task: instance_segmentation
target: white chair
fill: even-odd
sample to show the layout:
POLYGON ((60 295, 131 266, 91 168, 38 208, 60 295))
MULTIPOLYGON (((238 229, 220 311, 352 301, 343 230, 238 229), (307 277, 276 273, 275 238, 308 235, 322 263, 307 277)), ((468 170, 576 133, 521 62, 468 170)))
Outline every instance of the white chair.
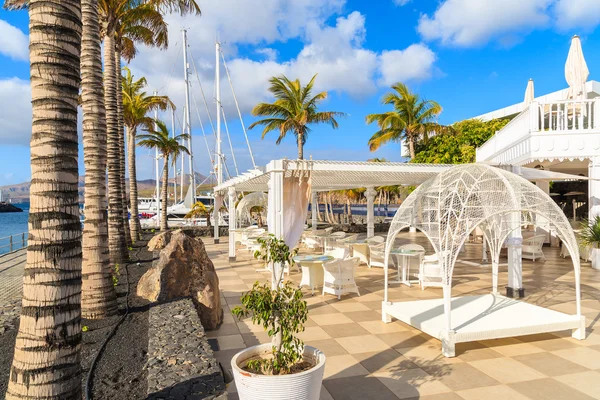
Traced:
MULTIPOLYGON (((580 258, 584 260, 585 261, 590 261, 591 259, 591 253, 592 247, 588 245, 583 244, 579 238, 577 238, 578 247, 579 247, 580 258)), ((565 258, 570 255, 567 248, 564 243, 561 243, 560 257, 565 258)))
POLYGON ((335 295, 340 299, 342 294, 351 293, 355 293, 360 296, 359 290, 354 279, 355 266, 358 261, 352 258, 342 260, 336 260, 329 262, 323 264, 324 275, 323 294, 328 293, 335 295))
POLYGON ((419 281, 422 291, 427 287, 442 287, 442 272, 441 268, 437 254, 431 255, 425 255, 422 260, 419 271, 419 281))
POLYGON ((374 236, 365 240, 364 243, 357 244, 353 245, 352 253, 352 257, 358 258, 360 263, 364 263, 369 265, 369 245, 373 244, 374 245, 380 244, 385 242, 384 238, 380 236, 374 236))
POLYGON ((339 242, 342 239, 346 236, 345 232, 339 231, 341 232, 336 232, 331 234, 327 239, 327 247, 330 248, 335 247, 339 242))
POLYGON ((333 229, 333 227, 329 227, 324 229, 325 234, 329 235, 330 234, 332 233, 333 229))
POLYGON ((538 259, 547 260, 543 253, 542 249, 545 239, 545 235, 536 235, 526 239, 523 239, 522 248, 522 258, 532 259, 534 262, 538 259))
POLYGON ((380 267, 385 268, 385 243, 379 243, 381 244, 371 245, 368 246, 369 252, 369 260, 368 264, 369 268, 374 267, 380 267))
POLYGON ((324 255, 332 256, 333 257, 337 259, 344 259, 348 258, 349 253, 348 249, 341 247, 337 247, 332 249, 325 251, 324 255))
POLYGON ((381 236, 373 236, 373 237, 365 239, 365 243, 372 244, 380 244, 385 242, 385 238, 381 236))
POLYGON ((320 238, 313 236, 307 236, 304 240, 305 245, 308 249, 317 250, 321 248, 321 242, 320 238))

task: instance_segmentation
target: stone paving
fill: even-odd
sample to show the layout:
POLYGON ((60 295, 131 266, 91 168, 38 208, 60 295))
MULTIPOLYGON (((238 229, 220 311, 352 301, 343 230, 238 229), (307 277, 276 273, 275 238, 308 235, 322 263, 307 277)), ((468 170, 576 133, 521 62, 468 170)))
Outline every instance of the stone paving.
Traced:
MULTIPOLYGON (((600 271, 591 269, 589 263, 582 263, 582 312, 586 317, 588 336, 583 342, 572 339, 569 332, 562 332, 457 344, 455 359, 441 356, 441 345, 439 341, 399 321, 388 324, 381 323, 381 302, 383 298, 383 271, 379 268, 358 267, 356 279, 362 296, 346 295, 340 300, 333 296, 317 294, 311 296, 309 290, 304 290, 309 307, 309 319, 301 336, 305 343, 325 351, 327 358, 321 400, 351 400, 356 399, 489 400, 510 398, 516 400, 571 400, 600 399, 600 330, 596 326, 600 316, 600 271)), ((227 239, 222 237, 221 244, 215 245, 205 239, 207 250, 218 272, 225 313, 224 323, 219 330, 207 333, 208 337, 217 338, 220 350, 214 353, 224 366, 229 366, 232 356, 242 348, 270 341, 262 327, 254 325, 248 320, 236 321, 229 310, 240 303, 240 295, 251 288, 255 281, 268 281, 269 274, 256 271, 261 267, 246 250, 238 250, 237 262, 228 263, 227 239)), ((527 302, 567 313, 575 313, 574 276, 570 259, 561 259, 557 248, 544 248, 547 262, 524 260, 523 279, 527 302)), ((472 295, 489 293, 492 285, 491 267, 481 264, 481 244, 466 244, 466 252, 459 257, 464 261, 455 265, 453 295, 472 295)), ((442 296, 441 289, 412 287, 395 284, 390 287, 390 299, 394 301, 438 298, 442 296)), ((425 245, 430 254, 431 248, 422 234, 400 234, 399 243, 415 242, 425 245)), ((500 288, 507 283, 507 268, 505 264, 500 267, 500 288)), ((228 388, 229 399, 238 399, 233 382, 228 388)), ((301 274, 293 269, 289 279, 299 283, 301 274)))
POLYGON ((20 315, 22 292, 23 273, 26 260, 26 248, 13 253, 0 256, 0 335, 5 330, 14 328, 11 323, 20 315))
POLYGON ((148 399, 183 400, 218 399, 225 400, 224 392, 225 388, 222 373, 211 349, 191 299, 184 299, 168 303, 152 305, 149 312, 148 351, 147 367, 148 371, 148 399))

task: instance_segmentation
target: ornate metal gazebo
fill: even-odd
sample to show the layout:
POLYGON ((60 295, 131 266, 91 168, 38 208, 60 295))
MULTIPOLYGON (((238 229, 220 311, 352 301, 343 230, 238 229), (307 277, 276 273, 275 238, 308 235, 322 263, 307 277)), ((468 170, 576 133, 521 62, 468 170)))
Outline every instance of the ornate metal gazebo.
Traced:
POLYGON ((576 329, 575 337, 584 338, 585 325, 580 306, 580 267, 578 247, 574 233, 565 215, 551 198, 535 185, 518 175, 498 167, 482 164, 468 164, 450 168, 420 185, 405 201, 398 210, 391 224, 387 238, 385 256, 388 261, 397 234, 405 228, 413 227, 425 234, 431 243, 438 257, 443 289, 443 300, 431 300, 391 303, 388 298, 388 271, 385 267, 385 296, 383 304, 383 321, 389 322, 393 316, 441 339, 445 356, 454 356, 454 343, 568 329, 576 329), (576 304, 576 315, 567 315, 504 297, 498 294, 498 268, 501 247, 508 241, 519 244, 521 225, 542 223, 551 228, 563 242, 572 257, 575 274, 576 304), (493 281, 492 296, 473 296, 467 303, 451 298, 452 275, 458 254, 472 230, 480 226, 491 253, 493 281), (485 312, 485 316, 463 315, 465 310, 485 312), (452 307, 455 302, 462 308, 453 313, 452 307), (509 315, 510 310, 523 315, 509 315), (452 320, 455 313, 457 321, 452 320))

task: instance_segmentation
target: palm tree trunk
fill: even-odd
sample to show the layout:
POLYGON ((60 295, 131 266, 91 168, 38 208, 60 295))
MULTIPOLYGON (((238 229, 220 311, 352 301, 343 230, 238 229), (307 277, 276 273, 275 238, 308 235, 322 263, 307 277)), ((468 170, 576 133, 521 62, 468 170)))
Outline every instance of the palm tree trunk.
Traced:
POLYGON ((415 158, 415 157, 414 138, 411 136, 407 136, 407 139, 409 147, 409 152, 411 160, 415 158))
POLYGON ((303 158, 303 144, 302 135, 298 135, 298 159, 302 160, 303 158))
POLYGON ((82 37, 81 58, 83 125, 83 138, 85 173, 84 209, 85 217, 82 246, 83 253, 82 274, 82 314, 84 318, 99 319, 116 314, 118 310, 115 290, 111 277, 109 260, 106 206, 106 115, 104 100, 98 9, 98 0, 81 0, 83 30, 82 37))
POLYGON ((351 224, 353 223, 353 219, 351 207, 351 203, 349 198, 347 198, 348 216, 348 223, 351 224))
POLYGON ((141 226, 139 218, 138 201, 137 173, 136 170, 136 145, 135 140, 137 132, 135 128, 127 128, 128 137, 128 150, 127 157, 128 155, 129 179, 129 194, 131 215, 130 226, 130 235, 133 243, 140 239, 141 226))
POLYGON ((105 89, 105 101, 107 125, 107 144, 108 190, 108 225, 110 262, 113 269, 116 264, 121 264, 125 257, 126 247, 122 214, 122 190, 120 176, 119 135, 117 101, 117 93, 115 55, 115 48, 114 31, 107 33, 104 39, 104 55, 105 77, 104 83, 105 89))
MULTIPOLYGON (((122 219, 125 238, 127 246, 131 246, 132 240, 130 230, 128 215, 128 201, 125 177, 126 167, 125 144, 125 132, 123 112, 122 85, 122 74, 121 59, 120 44, 117 44, 115 52, 116 78, 117 90, 116 88, 117 102, 117 118, 118 124, 119 146, 120 176, 122 203, 122 219)), ((128 253, 124 254, 129 258, 128 257, 128 253)))
POLYGON ((31 95, 32 99, 31 174, 29 224, 29 240, 23 282, 23 297, 20 321, 6 396, 10 400, 36 399, 57 400, 81 399, 81 371, 80 360, 81 338, 81 233, 78 202, 78 147, 77 114, 80 79, 81 12, 79 0, 31 0, 29 6, 31 95))
POLYGON ((168 187, 168 168, 169 158, 168 154, 164 154, 164 163, 162 180, 161 201, 162 205, 161 206, 161 213, 160 230, 164 231, 168 230, 167 211, 168 187))

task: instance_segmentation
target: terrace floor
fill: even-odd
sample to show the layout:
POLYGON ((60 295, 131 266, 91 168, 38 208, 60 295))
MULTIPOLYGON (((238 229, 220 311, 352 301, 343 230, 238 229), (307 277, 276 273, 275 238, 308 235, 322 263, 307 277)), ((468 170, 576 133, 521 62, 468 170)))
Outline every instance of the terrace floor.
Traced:
MULTIPOLYGON (((356 399, 489 400, 509 398, 515 400, 600 399, 600 330, 596 327, 600 316, 600 272, 582 263, 582 312, 586 317, 588 336, 583 342, 572 339, 569 331, 457 344, 455 359, 441 356, 441 345, 439 341, 399 321, 388 324, 381 322, 381 302, 383 298, 383 269, 359 266, 356 280, 362 296, 346 295, 340 300, 331 295, 312 294, 303 288, 309 307, 309 318, 301 337, 306 343, 323 351, 327 357, 321 399, 351 400, 356 399)), ((262 327, 253 325, 249 320, 236 321, 229 310, 240 303, 240 295, 252 287, 255 281, 267 281, 270 274, 256 271, 262 266, 246 251, 238 249, 237 261, 229 264, 227 251, 228 246, 226 237, 219 245, 211 244, 212 240, 206 240, 206 248, 217 269, 225 314, 224 322, 219 330, 207 333, 212 338, 217 338, 220 350, 215 353, 224 366, 229 366, 231 357, 244 347, 270 342, 262 327)), ((570 259, 561 259, 557 248, 544 248, 547 262, 523 260, 523 278, 527 302, 571 314, 575 313, 574 277, 570 259)), ((492 279, 490 266, 481 265, 481 244, 467 244, 465 252, 458 259, 465 261, 456 264, 453 282, 453 296, 484 294, 491 292, 492 279)), ((441 298, 440 288, 428 288, 423 291, 419 288, 395 284, 390 287, 390 301, 441 298)), ((399 236, 398 243, 416 242, 430 248, 424 235, 405 233, 399 236)), ((507 266, 500 265, 500 288, 507 282, 507 266)), ((293 269, 289 279, 299 283, 301 274, 293 269)), ((238 399, 233 382, 228 389, 231 399, 238 399)))

